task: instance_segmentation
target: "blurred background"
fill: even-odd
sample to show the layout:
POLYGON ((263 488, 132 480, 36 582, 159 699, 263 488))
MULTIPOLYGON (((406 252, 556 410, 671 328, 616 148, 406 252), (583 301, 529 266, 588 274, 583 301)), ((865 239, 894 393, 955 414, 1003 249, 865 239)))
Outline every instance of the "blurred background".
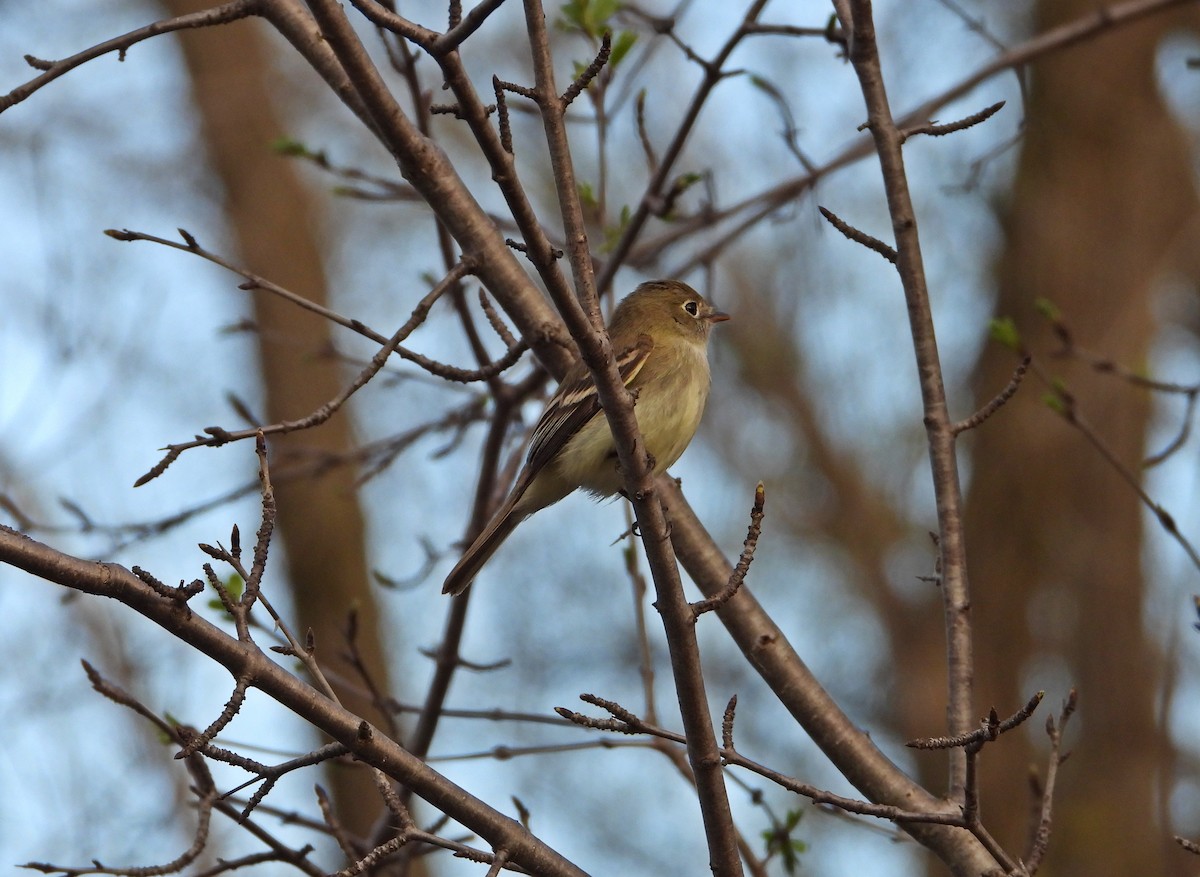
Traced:
MULTIPOLYGON (((215 425, 242 427, 241 408, 266 422, 305 415, 335 395, 374 351, 356 336, 262 294, 238 290, 239 277, 175 249, 107 239, 104 228, 127 228, 174 239, 181 226, 209 250, 389 335, 442 272, 433 220, 419 202, 361 197, 372 188, 271 148, 285 136, 343 166, 401 183, 394 165, 279 36, 256 20, 151 40, 84 65, 0 116, 0 520, 70 553, 144 567, 169 584, 200 576, 199 542, 226 542, 236 522, 247 544, 260 519, 252 445, 190 450, 159 479, 131 489, 164 447, 215 425)), ((818 203, 874 236, 891 240, 877 163, 866 157, 801 188, 796 183, 864 137, 857 79, 831 43, 764 35, 742 44, 704 111, 678 168, 701 177, 680 199, 677 221, 653 221, 615 284, 621 295, 647 277, 681 276, 735 316, 715 333, 713 396, 699 438, 672 472, 730 557, 740 549, 756 481, 767 484, 767 519, 748 585, 854 720, 936 794, 945 791, 944 758, 905 750, 903 741, 944 731, 945 646, 929 531, 936 529, 917 384, 901 289, 890 266, 825 225, 818 203), (708 210, 730 210, 728 221, 673 242, 679 224, 708 210), (768 202, 779 206, 738 234, 730 230, 768 202)), ((1182 435, 1200 377, 1196 176, 1200 114, 1200 12, 1189 4, 990 80, 936 114, 943 123, 1007 100, 991 122, 945 138, 916 137, 905 146, 953 414, 964 418, 1008 382, 1017 358, 987 338, 992 316, 1012 317, 1047 380, 1058 380, 1104 442, 1193 542, 1200 537, 1195 438, 1150 469, 1141 462, 1182 435), (1152 392, 1063 349, 1038 300, 1053 301, 1075 347, 1182 390, 1152 392)), ((1048 384, 1034 375, 1002 412, 962 441, 980 712, 1012 713, 1039 689, 1048 696, 1035 720, 984 753, 982 786, 984 822, 1011 852, 1023 850, 1031 814, 1030 765, 1045 769, 1044 719, 1075 686, 1081 701, 1060 783, 1047 874, 1196 874, 1200 867, 1170 836, 1200 837, 1200 634, 1193 627, 1200 574, 1116 470, 1045 402, 1048 384)), ((231 680, 122 607, 67 595, 10 568, 0 568, 0 863, 146 865, 172 859, 191 843, 186 776, 146 725, 92 692, 77 661, 85 658, 157 711, 203 727, 221 711, 231 680)), ((456 427, 453 414, 486 392, 394 364, 325 426, 272 443, 281 512, 267 585, 273 603, 337 654, 348 607, 357 608, 364 659, 401 704, 420 704, 449 602, 438 593, 470 512, 483 426, 456 427)), ((644 710, 633 600, 618 538, 627 526, 624 505, 573 497, 523 526, 476 583, 464 657, 502 669, 456 676, 449 706, 549 715, 587 691, 644 710)), ((708 863, 693 794, 666 759, 643 747, 493 758, 491 749, 578 743, 598 735, 551 725, 447 717, 432 747, 437 769, 505 811, 519 797, 535 832, 593 874, 700 874, 708 863)), ((675 34, 709 58, 745 14, 741 4, 698 2, 627 7, 614 21, 639 36, 609 88, 604 152, 586 100, 573 133, 577 173, 605 195, 594 216, 596 249, 648 179, 633 106, 644 88, 647 129, 660 152, 678 124, 701 71, 636 13, 676 14, 675 34)), ((1086 0, 876 4, 881 51, 894 110, 910 109, 1031 36, 1094 11, 1086 0)), ((806 874, 943 873, 890 825, 822 812, 750 776, 730 788, 739 827, 751 841, 798 808, 806 874)), ((35 75, 21 56, 55 59, 203 3, 0 1, 0 93, 35 75)), ((852 795, 709 616, 699 625, 713 707, 738 694, 738 750, 801 780, 852 795)), ((531 80, 520 6, 508 2, 470 39, 463 56, 483 94, 491 79, 531 80)), ((256 695, 219 741, 271 762, 318 745, 308 729, 256 695)), ((538 120, 516 111, 513 129, 525 185, 547 218, 556 214, 538 120)), ((442 115, 432 129, 488 210, 504 205, 460 123, 442 115)), ((469 346, 444 302, 409 343, 422 354, 469 366, 469 346)), ((377 807, 335 770, 324 776, 348 825, 369 825, 377 807)), ((267 804, 313 816, 312 771, 284 779, 267 804)), ((663 641, 650 615, 661 723, 678 728, 663 641)), ((828 5, 769 3, 763 21, 824 28, 828 5)), ((594 52, 577 33, 554 31, 560 83, 594 52)), ((255 841, 228 821, 215 828, 208 861, 256 850, 255 841)), ((404 15, 442 30, 444 3, 404 4, 404 15)), ((435 855, 430 874, 477 874, 479 866, 435 855)), ((259 820, 290 840, 311 835, 262 811, 259 820)), ((417 67, 436 101, 441 83, 428 59, 417 67)), ((329 843, 314 854, 331 871, 341 866, 329 843)))

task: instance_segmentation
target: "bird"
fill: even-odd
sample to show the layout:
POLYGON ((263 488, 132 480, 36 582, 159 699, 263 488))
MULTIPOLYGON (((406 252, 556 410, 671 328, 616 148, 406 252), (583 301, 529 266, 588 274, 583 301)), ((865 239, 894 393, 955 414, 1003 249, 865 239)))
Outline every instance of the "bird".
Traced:
MULTIPOLYGON (((644 282, 618 304, 607 328, 620 377, 634 397, 634 413, 656 476, 677 461, 693 437, 701 419, 709 393, 708 341, 713 325, 731 319, 684 282, 669 279, 644 282)), ((615 442, 587 366, 579 361, 569 369, 534 427, 526 460, 507 498, 444 580, 443 594, 460 595, 518 524, 580 488, 600 499, 622 492, 624 480, 618 464, 615 442)))

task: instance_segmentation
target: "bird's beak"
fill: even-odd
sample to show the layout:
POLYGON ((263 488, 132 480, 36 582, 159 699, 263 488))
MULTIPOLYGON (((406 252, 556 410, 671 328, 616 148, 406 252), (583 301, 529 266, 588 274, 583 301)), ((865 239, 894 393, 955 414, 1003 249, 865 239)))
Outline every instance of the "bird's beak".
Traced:
POLYGON ((704 319, 711 324, 727 321, 731 318, 729 314, 715 309, 710 306, 708 310, 704 315, 704 319))

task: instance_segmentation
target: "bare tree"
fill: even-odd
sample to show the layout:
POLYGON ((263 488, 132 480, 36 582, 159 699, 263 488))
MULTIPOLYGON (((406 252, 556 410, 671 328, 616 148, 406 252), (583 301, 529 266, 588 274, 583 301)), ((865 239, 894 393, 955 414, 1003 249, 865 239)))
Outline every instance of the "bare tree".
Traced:
MULTIPOLYGON (((957 409, 939 345, 905 150, 924 139, 986 129, 1003 105, 996 101, 946 123, 933 116, 980 83, 1098 36, 1130 48, 1132 69, 1145 73, 1154 33, 1144 22, 1182 0, 1136 0, 1055 23, 912 111, 893 108, 870 0, 835 0, 832 14, 805 26, 768 19, 765 0, 749 1, 714 40, 708 8, 668 12, 583 0, 550 11, 536 0, 448 5, 436 27, 383 0, 233 0, 213 7, 174 7, 172 15, 55 62, 27 56, 38 74, 0 99, 3 113, 91 61, 171 32, 195 31, 227 54, 255 58, 248 18, 274 31, 400 170, 402 181, 332 161, 324 151, 293 141, 285 150, 337 179, 345 194, 413 211, 433 246, 419 256, 425 284, 391 326, 343 313, 325 296, 306 229, 286 231, 305 212, 302 189, 291 187, 268 237, 239 222, 243 254, 224 254, 192 233, 110 229, 117 241, 154 243, 221 266, 261 303, 256 322, 269 389, 266 418, 235 405, 245 424, 204 427, 193 439, 174 442, 137 484, 172 478, 173 466, 207 446, 255 457, 261 511, 252 546, 236 525, 200 546, 208 558, 191 581, 169 586, 152 570, 84 559, 55 548, 15 500, 4 503, 18 527, 0 529, 0 560, 76 592, 113 598, 228 672, 232 687, 220 715, 172 719, 89 665, 92 686, 158 728, 186 767, 198 817, 191 847, 152 873, 216 873, 265 862, 319 875, 332 871, 312 850, 262 826, 278 782, 317 765, 354 773, 375 795, 315 793, 319 817, 284 813, 341 851, 334 873, 404 873, 433 851, 449 850, 493 874, 511 866, 534 874, 581 874, 604 865, 581 865, 517 806, 473 794, 431 762, 432 744, 451 717, 486 719, 448 707, 449 690, 472 663, 463 645, 478 586, 446 604, 425 688, 384 678, 350 489, 392 468, 423 439, 445 435, 456 448, 474 423, 484 426, 466 541, 482 529, 516 469, 523 408, 578 358, 588 367, 616 440, 631 513, 625 562, 638 610, 626 636, 636 654, 644 701, 636 708, 604 692, 582 694, 587 709, 494 718, 625 735, 663 755, 692 787, 709 868, 719 876, 796 869, 800 808, 780 818, 767 806, 763 844, 735 818, 730 779, 747 775, 834 812, 892 824, 954 874, 1036 873, 1049 849, 1065 728, 1076 709, 1075 691, 1063 692, 1045 722, 1044 775, 1024 808, 1027 838, 1014 831, 1010 795, 996 821, 985 807, 998 780, 981 770, 996 749, 1032 754, 1006 737, 1038 711, 1044 693, 1020 690, 1020 667, 1006 666, 1003 684, 989 675, 1008 628, 994 621, 978 636, 980 608, 1003 617, 1007 590, 988 580, 986 597, 972 591, 967 549, 1004 531, 1005 522, 966 514, 958 454, 962 437, 979 431, 981 458, 1031 371, 1051 387, 1051 406, 1082 446, 1100 445, 1071 389, 1053 380, 1018 286, 992 332, 1003 350, 974 411, 957 409), (824 527, 856 555, 895 637, 902 673, 942 680, 913 694, 895 725, 945 768, 918 778, 825 687, 788 639, 796 634, 755 596, 752 567, 781 489, 748 479, 734 491, 751 507, 741 552, 734 562, 694 512, 679 482, 653 473, 601 314, 620 273, 697 275, 711 297, 736 289, 737 354, 747 385, 786 411, 837 502, 824 527), (890 237, 875 237, 832 195, 820 213, 865 259, 883 259, 902 295, 917 373, 912 423, 922 425, 927 505, 919 517, 935 524, 922 601, 904 606, 886 582, 889 555, 916 527, 833 439, 800 381, 806 367, 779 299, 721 277, 738 266, 737 246, 839 169, 870 157, 880 165, 890 237), (768 102, 799 170, 730 205, 715 199, 713 181, 684 162, 703 113, 726 80, 743 80, 768 102), (767 41, 784 53, 815 44, 857 78, 866 135, 818 164, 798 144, 787 84, 747 74, 737 65, 767 41), (746 752, 737 698, 715 695, 713 666, 701 660, 716 621, 775 701, 857 795, 840 794, 746 752), (449 403, 406 433, 356 445, 344 419, 351 397, 382 382, 395 361, 421 373, 449 403), (324 745, 274 764, 228 741, 227 732, 253 691, 262 693, 321 733, 324 745), (271 577, 280 540, 313 580, 297 603, 298 626, 276 607, 271 577), (664 51, 697 70, 691 91, 667 113, 648 94, 664 51), (294 316, 319 322, 341 368, 311 367, 311 347, 277 343, 294 316), (660 713, 646 594, 652 586, 678 709, 660 713), (258 844, 254 852, 214 858, 212 816, 236 819, 258 844), (503 15, 522 32, 520 56, 473 54, 503 15), (418 352, 450 335, 468 366, 418 352), (230 790, 213 768, 243 770, 251 779, 230 790), (589 53, 564 80, 564 54, 583 45, 589 53), (292 240, 286 256, 254 254, 272 240, 292 240), (349 506, 350 531, 334 530, 335 504, 349 506), (201 612, 199 594, 215 592, 220 610, 201 612), (330 477, 322 493, 285 487, 330 477), (703 596, 686 597, 680 565, 703 596), (513 378, 527 350, 538 364, 513 378), (627 118, 623 149, 612 131, 627 118)), ((239 160, 249 145, 204 71, 227 56, 197 41, 186 50, 222 175, 243 207, 261 207, 260 167, 239 160)), ((1129 440, 1109 455, 1102 500, 1121 505, 1122 569, 1137 569, 1136 477, 1119 465, 1140 447, 1146 413, 1127 421, 1129 440)), ((1058 497, 1099 504, 1084 487, 1097 467, 1059 468, 1058 497)), ((1127 741, 1117 728, 1103 728, 1087 773, 1092 784, 1127 741)), ((233 86, 254 105, 235 119, 269 118, 261 69, 233 86)), ((1137 358, 1148 344, 1143 320, 1124 339, 1096 338, 1116 359, 1137 358)), ((1138 698, 1138 735, 1170 744, 1145 689, 1138 698)), ((146 873, 145 866, 30 864, 48 873, 146 873)), ((1166 189, 1186 189, 1170 124, 1155 115, 1172 171, 1166 189)), ((1043 306, 1044 326, 1078 357, 1069 319, 1043 306)), ((1061 269, 1080 288, 1093 288, 1085 268, 1113 274, 1084 255, 1061 269)), ((1195 212, 1192 197, 1155 214, 1168 230, 1195 212)), ((1032 590, 1048 567, 1000 567, 989 576, 1017 575, 1032 590)), ((1033 124, 1054 79, 1036 83, 1026 109, 1033 124)), ((1161 828, 1129 865, 1142 864, 1170 833, 1161 828)), ((1137 641, 1136 669, 1154 663, 1153 647, 1137 641)), ((1139 285, 1163 257, 1147 245, 1139 285)), ((1076 670, 1089 686, 1097 684, 1085 655, 1076 670)), ((540 574, 534 557, 521 570, 526 583, 540 574)), ((1123 592, 1126 622, 1140 596, 1123 592)))

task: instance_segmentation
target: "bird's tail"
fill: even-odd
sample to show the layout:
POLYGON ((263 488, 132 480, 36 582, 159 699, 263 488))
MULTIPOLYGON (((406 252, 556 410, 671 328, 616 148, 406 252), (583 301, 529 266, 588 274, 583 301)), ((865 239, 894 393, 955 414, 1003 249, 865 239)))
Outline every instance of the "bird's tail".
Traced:
POLYGON ((503 507, 496 513, 483 531, 474 541, 448 575, 443 586, 443 594, 457 595, 469 586, 483 566, 515 528, 529 513, 522 514, 516 508, 521 493, 514 491, 503 507))

